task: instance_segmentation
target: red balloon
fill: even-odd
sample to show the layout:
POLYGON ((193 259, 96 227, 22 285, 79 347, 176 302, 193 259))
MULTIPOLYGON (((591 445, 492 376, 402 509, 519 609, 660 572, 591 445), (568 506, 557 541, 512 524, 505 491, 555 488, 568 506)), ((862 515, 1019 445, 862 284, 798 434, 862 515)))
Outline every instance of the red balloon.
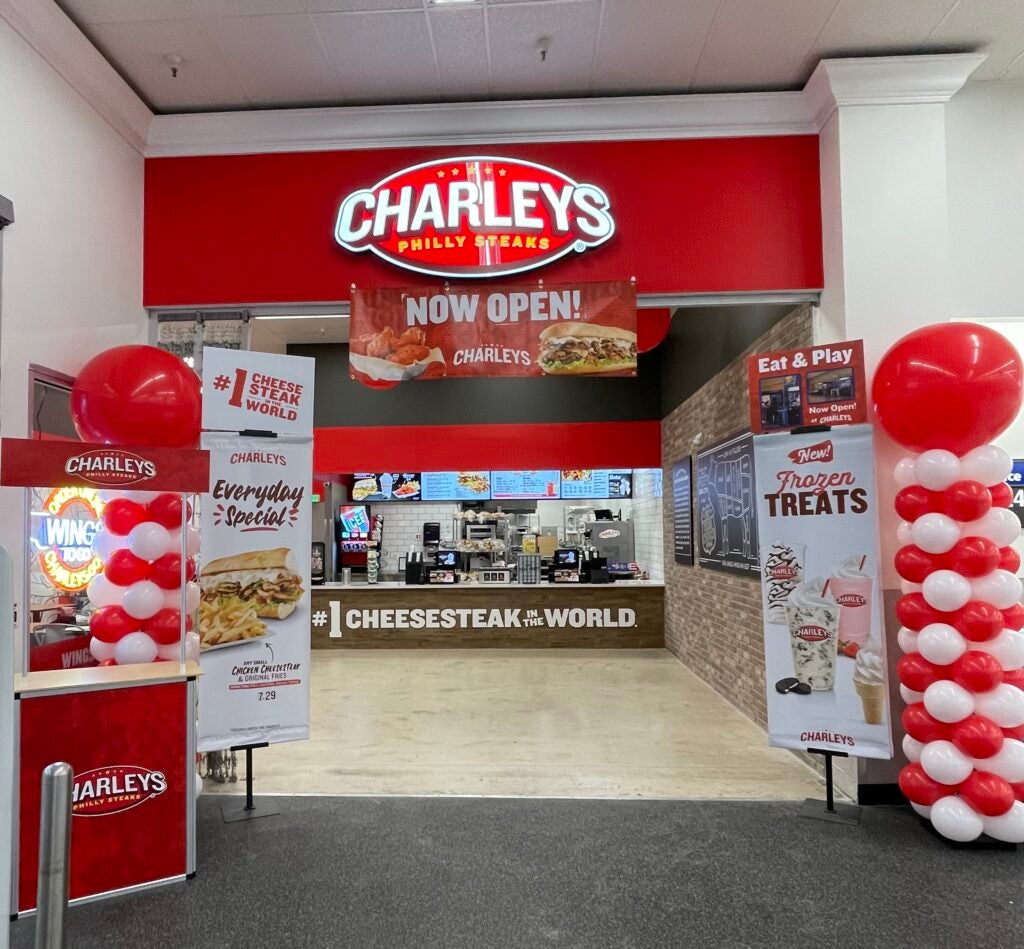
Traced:
MULTIPOLYGON (((149 634, 159 645, 168 645, 178 642, 180 638, 180 611, 172 608, 163 608, 152 617, 143 622, 143 631, 149 634)), ((186 617, 186 629, 191 629, 191 619, 186 617)))
POLYGON ((1024 668, 1013 670, 1003 670, 1003 683, 1014 686, 1017 688, 1024 690, 1024 668))
POLYGON ((1024 802, 1024 782, 1010 784, 1012 788, 1013 788, 1016 800, 1024 802))
POLYGON ((904 730, 916 740, 925 743, 938 740, 949 740, 950 726, 936 719, 927 712, 922 701, 905 706, 901 717, 904 730))
POLYGON ((941 784, 927 775, 920 763, 911 763, 902 769, 898 779, 899 787, 905 797, 912 802, 922 806, 930 806, 943 797, 954 793, 954 787, 941 784))
POLYGON ((1005 738, 1009 738, 1024 741, 1024 725, 1019 726, 1004 728, 1002 730, 1005 738))
POLYGON ((981 482, 964 480, 955 482, 945 489, 943 493, 944 499, 944 512, 953 519, 963 522, 973 521, 980 518, 989 511, 992 505, 992 497, 987 488, 981 482))
POLYGON ((981 642, 990 640, 999 634, 1004 626, 1004 618, 1003 613, 991 604, 977 600, 971 600, 957 611, 951 624, 967 639, 974 642, 981 642))
POLYGON ((894 562, 897 572, 903 579, 916 583, 921 583, 929 574, 942 567, 942 558, 938 555, 928 553, 914 545, 905 545, 895 554, 894 562))
MULTIPOLYGON (((156 521, 168 529, 179 529, 183 523, 182 515, 183 507, 182 499, 180 495, 169 493, 165 493, 160 495, 148 504, 147 508, 149 519, 156 521)), ((191 505, 187 505, 186 520, 191 518, 191 505)))
POLYGON ((110 582, 122 586, 129 586, 134 583, 149 578, 150 568, 147 562, 138 557, 125 547, 112 552, 104 563, 103 573, 110 582))
POLYGON ((999 549, 999 560, 997 565, 999 569, 1002 569, 1014 574, 1018 572, 1021 562, 1021 558, 1019 553, 1013 548, 1008 546, 999 549))
POLYGON ((895 499, 895 508, 900 517, 908 521, 912 522, 927 513, 938 513, 943 511, 944 503, 944 496, 942 492, 930 491, 920 485, 911 485, 899 491, 895 499))
POLYGON ((944 622, 951 623, 954 615, 938 611, 931 607, 925 600, 921 592, 903 595, 897 602, 896 611, 900 624, 912 630, 918 631, 931 623, 944 622))
POLYGON ((914 452, 943 448, 961 456, 974 447, 991 442, 1019 414, 1024 388, 1024 365, 1014 346, 1002 334, 981 325, 964 322, 950 322, 923 327, 902 337, 883 356, 876 369, 872 387, 872 398, 879 423, 896 442, 914 452))
MULTIPOLYGON (((163 589, 172 590, 180 588, 181 570, 181 554, 171 552, 153 562, 151 566, 151 580, 163 589)), ((195 580, 196 572, 195 561, 190 558, 186 561, 186 580, 195 580)))
POLYGON ((146 511, 143 506, 127 498, 115 498, 106 504, 101 516, 105 527, 113 534, 123 536, 128 534, 133 528, 146 519, 146 511))
POLYGON ((1001 611, 1004 625, 1008 628, 1015 630, 1019 630, 1024 627, 1024 604, 1019 603, 1001 611))
POLYGON ((970 535, 958 541, 947 555, 950 568, 966 577, 980 577, 994 570, 999 562, 1000 552, 998 547, 991 541, 985 538, 970 535))
POLYGON ((1002 729, 988 718, 977 714, 971 714, 966 718, 950 726, 950 740, 965 754, 974 758, 987 758, 999 751, 1003 744, 1004 738, 1002 729))
POLYGON ((196 373, 177 356, 152 346, 128 345, 106 350, 87 362, 76 378, 71 394, 71 412, 76 429, 83 441, 119 445, 183 447, 195 445, 199 437, 201 410, 200 382, 196 373))
POLYGON ((1003 682, 1003 671, 997 659, 987 653, 977 650, 968 650, 952 664, 952 680, 973 693, 988 692, 1003 682))
POLYGON ((129 616, 119 605, 107 605, 99 608, 92 613, 89 620, 89 633, 103 642, 112 643, 116 642, 129 633, 139 630, 140 621, 129 616))
POLYGON ((988 488, 992 502, 992 506, 1005 508, 1010 506, 1012 502, 1013 494, 1012 490, 1009 484, 1002 482, 988 488))
POLYGON ((1005 779, 989 772, 974 770, 959 787, 958 793, 973 809, 986 816, 997 816, 1006 813, 1013 805, 1015 798, 1013 788, 1005 779))
POLYGON ((935 682, 948 677, 948 670, 930 662, 918 652, 903 655, 898 662, 897 669, 900 682, 909 689, 919 692, 924 692, 928 686, 935 682))

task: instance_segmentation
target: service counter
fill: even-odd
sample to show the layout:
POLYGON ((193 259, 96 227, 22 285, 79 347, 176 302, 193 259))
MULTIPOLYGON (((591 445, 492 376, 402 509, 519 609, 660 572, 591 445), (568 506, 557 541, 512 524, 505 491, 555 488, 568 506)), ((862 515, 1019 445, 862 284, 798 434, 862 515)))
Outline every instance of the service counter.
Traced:
POLYGON ((503 584, 407 585, 403 583, 328 584, 312 588, 311 632, 313 648, 521 647, 661 648, 664 644, 664 585, 639 580, 606 584, 503 584))

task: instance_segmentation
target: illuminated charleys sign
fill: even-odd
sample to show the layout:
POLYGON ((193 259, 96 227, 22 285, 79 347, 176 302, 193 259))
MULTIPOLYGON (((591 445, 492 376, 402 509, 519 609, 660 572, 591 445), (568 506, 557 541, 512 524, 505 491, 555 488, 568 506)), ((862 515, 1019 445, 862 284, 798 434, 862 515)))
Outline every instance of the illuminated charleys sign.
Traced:
POLYGON ((95 488, 64 487, 53 490, 45 500, 42 511, 33 520, 33 545, 36 550, 41 569, 53 587, 65 592, 78 592, 85 589, 102 568, 102 559, 93 555, 92 544, 104 503, 95 488))
POLYGON ((335 239, 340 246, 357 253, 368 251, 397 266, 427 274, 457 277, 486 277, 521 272, 541 266, 572 252, 580 253, 607 241, 615 231, 609 198, 597 185, 576 182, 560 171, 520 159, 474 156, 440 159, 402 169, 370 187, 352 192, 342 200, 335 222, 335 239))

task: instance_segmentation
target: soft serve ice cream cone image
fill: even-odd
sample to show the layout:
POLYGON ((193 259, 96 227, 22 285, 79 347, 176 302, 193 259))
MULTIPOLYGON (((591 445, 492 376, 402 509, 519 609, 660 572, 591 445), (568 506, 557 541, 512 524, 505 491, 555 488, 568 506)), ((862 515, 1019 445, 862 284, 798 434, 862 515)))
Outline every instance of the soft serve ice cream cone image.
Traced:
POLYGON ((884 720, 884 715, 886 696, 884 665, 878 642, 872 639, 857 652, 853 676, 854 687, 862 703, 864 718, 867 724, 881 724, 884 720))
POLYGON ((817 577, 797 586, 789 596, 786 609, 795 677, 814 691, 829 691, 834 688, 837 651, 838 629, 841 609, 829 590, 829 581, 817 577))

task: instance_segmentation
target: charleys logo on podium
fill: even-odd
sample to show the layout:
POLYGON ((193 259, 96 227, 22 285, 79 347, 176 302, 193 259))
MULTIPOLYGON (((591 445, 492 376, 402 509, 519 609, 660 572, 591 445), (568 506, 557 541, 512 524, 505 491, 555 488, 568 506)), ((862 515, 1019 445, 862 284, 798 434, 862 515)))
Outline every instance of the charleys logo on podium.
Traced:
POLYGON ((136 765, 112 765, 89 770, 75 775, 73 784, 72 815, 86 817, 107 816, 131 809, 165 792, 168 786, 165 774, 136 765))
POLYGON ((599 186, 577 182, 560 171, 519 159, 473 156, 440 159, 406 168, 343 198, 335 223, 335 240, 345 249, 358 253, 368 250, 394 265, 426 274, 457 277, 484 277, 521 272, 542 266, 573 251, 579 253, 608 241, 615 229, 608 196, 599 186))
POLYGON ((157 473, 156 464, 132 452, 114 448, 93 450, 69 457, 65 463, 65 472, 97 485, 108 486, 124 486, 155 478, 157 473))

